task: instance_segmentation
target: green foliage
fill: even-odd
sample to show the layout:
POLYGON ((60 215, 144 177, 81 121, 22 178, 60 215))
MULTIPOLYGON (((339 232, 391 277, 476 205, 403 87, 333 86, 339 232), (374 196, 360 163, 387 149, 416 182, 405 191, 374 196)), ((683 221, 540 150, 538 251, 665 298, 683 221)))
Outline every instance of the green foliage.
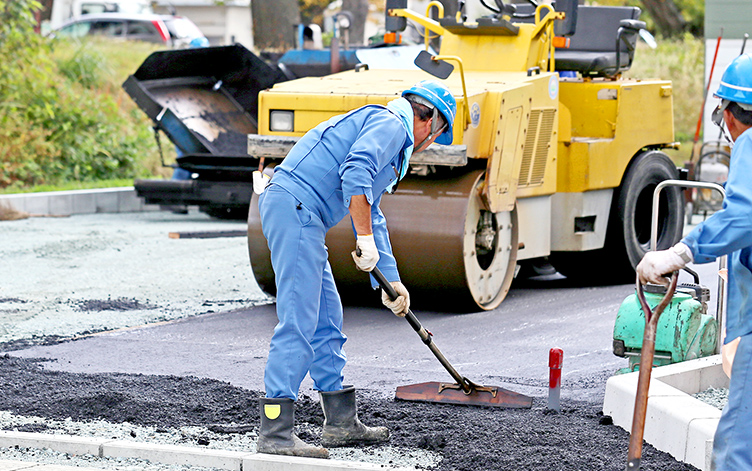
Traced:
MULTIPOLYGON (((686 31, 697 37, 703 37, 704 25, 705 0, 672 0, 687 23, 686 31)), ((596 1, 588 1, 587 4, 610 6, 633 6, 641 8, 642 12, 639 20, 645 21, 649 31, 656 35, 660 35, 654 20, 643 4, 642 0, 598 0, 596 1)))
POLYGON ((158 171, 156 147, 148 120, 123 92, 120 85, 156 47, 140 43, 125 44, 102 40, 96 41, 72 42, 42 38, 33 31, 34 24, 33 13, 40 5, 34 0, 0 0, 0 57, 4 58, 0 66, 0 188, 87 181, 144 176, 158 171), (122 57, 130 59, 125 64, 122 57))
POLYGON ((103 83, 105 71, 103 67, 107 65, 105 59, 99 51, 89 49, 84 42, 75 52, 72 57, 59 60, 58 65, 59 70, 66 78, 72 82, 77 82, 86 88, 91 89, 101 85, 103 83))
MULTIPOLYGON (((700 112, 705 91, 704 86, 704 40, 685 33, 683 38, 659 39, 657 50, 652 50, 643 43, 639 42, 632 68, 624 75, 628 77, 641 78, 660 78, 672 81, 675 134, 677 141, 687 143, 693 140, 698 117, 700 112)), ((682 145, 681 154, 688 154, 691 149, 691 145, 682 145)))

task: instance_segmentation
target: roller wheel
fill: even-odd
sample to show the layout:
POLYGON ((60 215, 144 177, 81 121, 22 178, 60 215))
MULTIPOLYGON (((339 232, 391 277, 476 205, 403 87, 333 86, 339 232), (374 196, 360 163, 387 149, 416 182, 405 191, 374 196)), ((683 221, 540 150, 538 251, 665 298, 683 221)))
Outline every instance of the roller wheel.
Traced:
MULTIPOLYGON (((438 307, 443 310, 490 310, 498 306, 506 296, 514 275, 517 253, 517 216, 515 211, 494 214, 484 210, 478 189, 483 180, 483 171, 477 170, 440 177, 406 177, 394 195, 384 195, 381 208, 386 218, 393 250, 402 281, 410 291, 414 307, 425 309, 438 307)), ((329 259, 340 294, 346 299, 365 297, 380 299, 378 293, 373 293, 368 277, 355 269, 350 253, 354 248, 354 238, 350 220, 347 218, 328 232, 326 242, 329 249, 329 259)), ((248 236, 249 254, 254 275, 261 288, 273 296, 276 291, 268 248, 261 230, 256 195, 252 199, 248 219, 248 236)))
MULTIPOLYGON (((646 151, 636 156, 628 168, 620 186, 614 193, 604 249, 584 252, 552 253, 552 261, 558 270, 567 277, 579 280, 598 281, 610 283, 633 283, 635 278, 634 268, 650 248, 653 192, 658 184, 665 180, 678 178, 676 167, 665 153, 658 151, 646 151)), ((659 207, 657 250, 662 250, 670 247, 681 239, 684 220, 684 199, 681 189, 677 187, 667 187, 661 191, 659 207)))
POLYGON ((506 296, 514 277, 518 245, 517 220, 516 211, 493 213, 483 208, 478 192, 479 177, 469 198, 467 212, 465 218, 465 233, 463 248, 465 274, 470 292, 476 304, 484 310, 497 308, 506 296))

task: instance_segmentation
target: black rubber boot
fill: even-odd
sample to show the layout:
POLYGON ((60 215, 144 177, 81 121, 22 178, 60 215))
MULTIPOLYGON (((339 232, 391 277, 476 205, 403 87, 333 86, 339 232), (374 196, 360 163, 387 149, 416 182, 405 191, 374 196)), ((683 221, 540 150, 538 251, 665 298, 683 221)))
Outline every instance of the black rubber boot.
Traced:
POLYGON ((355 388, 351 386, 339 391, 329 392, 320 392, 321 403, 325 418, 322 436, 322 444, 326 447, 337 447, 357 445, 377 444, 387 441, 389 437, 389 430, 385 427, 367 427, 358 419, 355 392, 355 388))
POLYGON ((257 446, 257 452, 262 453, 305 457, 318 458, 329 458, 327 449, 309 445, 300 439, 293 433, 294 415, 294 400, 286 398, 259 398, 261 424, 257 446))

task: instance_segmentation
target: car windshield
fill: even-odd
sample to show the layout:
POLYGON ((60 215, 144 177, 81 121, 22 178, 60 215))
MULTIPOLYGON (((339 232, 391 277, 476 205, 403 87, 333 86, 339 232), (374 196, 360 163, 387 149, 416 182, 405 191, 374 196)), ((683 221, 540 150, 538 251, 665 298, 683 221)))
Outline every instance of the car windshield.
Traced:
POLYGON ((171 35, 177 38, 194 38, 203 36, 200 30, 190 21, 184 18, 166 18, 165 23, 171 35))

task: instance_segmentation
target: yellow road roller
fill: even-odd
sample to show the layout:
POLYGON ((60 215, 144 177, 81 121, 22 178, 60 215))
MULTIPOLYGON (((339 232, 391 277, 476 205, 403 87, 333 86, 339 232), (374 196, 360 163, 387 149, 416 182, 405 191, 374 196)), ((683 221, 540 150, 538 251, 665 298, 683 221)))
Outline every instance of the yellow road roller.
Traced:
MULTIPOLYGON (((387 0, 386 28, 397 39, 409 20, 425 33, 425 49, 417 56, 415 69, 374 69, 363 63, 351 71, 278 83, 259 94, 258 133, 248 136, 249 155, 260 157, 266 168, 279 163, 301 135, 324 120, 367 104, 386 104, 419 80, 441 78, 459 103, 452 145, 434 145, 410 159, 410 174, 401 182, 396 192, 383 198, 381 207, 387 219, 394 253, 405 286, 431 300, 454 300, 463 305, 490 311, 502 303, 519 268, 550 263, 566 277, 617 282, 634 282, 634 267, 649 248, 653 189, 662 180, 680 178, 678 169, 661 149, 675 147, 672 110, 672 83, 657 79, 626 79, 621 76, 631 65, 639 32, 645 27, 637 7, 579 6, 576 0, 556 0, 555 5, 482 2, 489 14, 469 21, 460 1, 455 15, 445 15, 441 2, 431 2, 423 15, 406 8, 406 0, 387 0)), ((370 283, 354 268, 350 254, 355 244, 349 218, 328 233, 329 258, 341 293, 370 283)), ((274 295, 274 277, 256 203, 252 200, 248 219, 249 251, 254 275, 263 289, 274 295)), ((681 237, 684 203, 680 188, 661 192, 658 249, 669 247, 681 237)))

